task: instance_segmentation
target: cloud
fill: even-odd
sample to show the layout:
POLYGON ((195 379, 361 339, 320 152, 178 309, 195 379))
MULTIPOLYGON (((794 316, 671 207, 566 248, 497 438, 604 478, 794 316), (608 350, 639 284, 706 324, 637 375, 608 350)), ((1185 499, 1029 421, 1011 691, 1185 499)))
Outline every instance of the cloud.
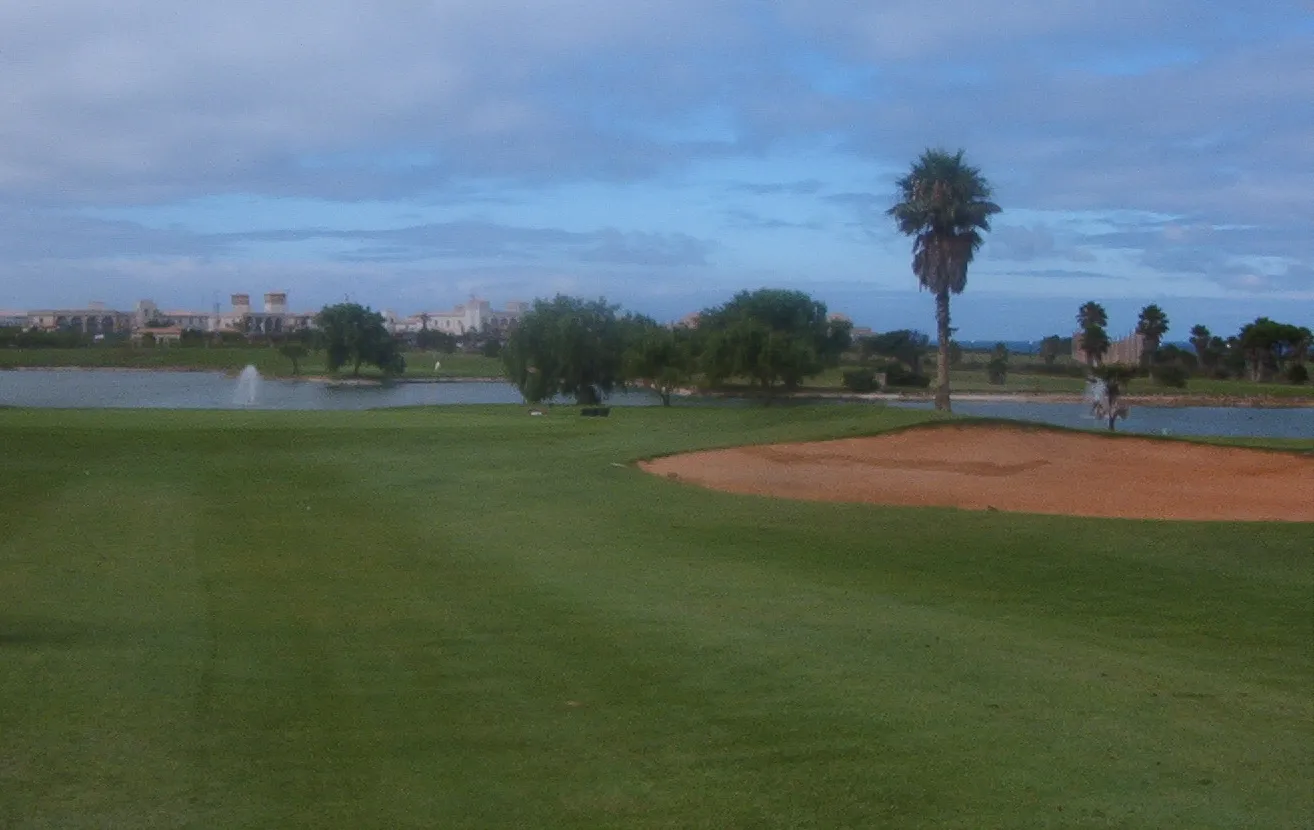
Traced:
POLYGON ((1056 246, 1053 234, 1043 227, 1003 226, 995 227, 989 235, 990 255, 997 259, 1025 262, 1050 256, 1055 252, 1056 246))
POLYGON ((770 183, 756 183, 744 182, 732 184, 730 188, 732 191, 749 193, 756 195, 774 195, 778 194, 793 195, 810 195, 818 193, 824 186, 823 182, 816 179, 770 183))
POLYGON ((754 211, 743 208, 733 207, 725 210, 724 214, 727 226, 738 229, 751 230, 820 230, 823 226, 820 221, 795 222, 766 216, 754 211))
POLYGON ((1016 285, 1032 287, 1044 271, 1064 291, 1062 274, 1103 279, 1116 272, 1129 293, 1150 283, 1189 293, 1235 292, 1274 298, 1304 296, 1314 260, 1314 125, 1306 91, 1314 87, 1314 15, 1298 0, 1241 0, 1237 3, 1027 0, 982 9, 966 0, 944 0, 931 14, 920 1, 690 0, 300 0, 178 4, 155 0, 10 0, 0 5, 0 102, 0 305, 28 295, 28 279, 56 294, 173 286, 182 294, 211 291, 209 282, 303 266, 308 292, 315 272, 335 291, 349 277, 396 298, 421 297, 434 270, 508 268, 555 285, 619 286, 626 280, 739 287, 761 276, 806 285, 814 272, 853 274, 907 269, 907 246, 883 213, 893 200, 893 179, 927 146, 963 147, 990 179, 1005 210, 977 265, 1006 281, 1013 265, 1027 266, 1016 285), (187 207, 220 196, 253 201, 265 219, 207 230, 187 207), (177 225, 93 217, 131 206, 173 209, 177 225), (808 229, 807 256, 770 247, 774 230, 808 229), (356 218, 381 202, 396 207, 388 223, 356 218), (681 196, 664 202, 651 195, 664 188, 681 196))

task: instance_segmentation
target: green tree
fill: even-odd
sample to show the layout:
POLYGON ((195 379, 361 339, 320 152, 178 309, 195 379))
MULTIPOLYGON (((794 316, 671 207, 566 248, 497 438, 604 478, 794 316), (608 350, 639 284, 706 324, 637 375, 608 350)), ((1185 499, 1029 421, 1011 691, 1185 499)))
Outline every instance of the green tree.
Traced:
POLYGON ((866 361, 875 356, 891 358, 902 363, 915 375, 922 375, 922 359, 930 349, 930 336, 922 332, 906 329, 868 335, 859 339, 858 343, 860 356, 866 361))
POLYGON ((1190 329, 1190 343, 1196 353, 1199 363, 1206 368, 1213 368, 1210 352, 1212 337, 1210 330, 1204 324, 1197 324, 1190 329))
POLYGON ((1144 345, 1141 362, 1143 367, 1152 368, 1154 364, 1154 356, 1161 344, 1163 335, 1169 330, 1169 319, 1160 307, 1155 304, 1151 304, 1144 307, 1140 313, 1135 331, 1143 337, 1144 345))
POLYGON ((1053 366, 1061 355, 1071 353, 1071 339, 1056 334, 1045 337, 1041 342, 1039 352, 1043 362, 1047 366, 1053 366))
POLYGON ((602 299, 591 301, 560 295, 549 301, 538 299, 510 333, 500 352, 508 378, 529 402, 538 402, 560 395, 573 396, 580 405, 596 404, 623 384, 624 331, 615 306, 602 299))
POLYGON ((457 349, 459 344, 458 338, 451 333, 424 327, 415 335, 415 346, 420 349, 440 352, 446 354, 454 353, 457 349))
POLYGON ((1238 345, 1245 357, 1251 380, 1258 381, 1266 379, 1270 374, 1283 370, 1289 360, 1299 362, 1307 350, 1310 339, 1310 329, 1277 322, 1265 317, 1261 317, 1243 327, 1238 337, 1238 345))
POLYGON ((1246 364, 1251 381, 1263 381, 1276 372, 1280 372, 1286 361, 1294 353, 1302 338, 1302 331, 1298 327, 1261 317, 1243 327, 1236 339, 1246 358, 1246 364))
POLYGON ((1009 359, 1009 352, 1006 343, 998 342, 994 347, 991 358, 987 365, 987 374, 989 382, 996 385, 1002 385, 1006 383, 1009 359))
POLYGON ((316 324, 320 330, 329 372, 335 372, 345 365, 352 365, 352 377, 357 377, 362 363, 376 366, 386 374, 399 374, 405 370, 405 361, 397 342, 387 330, 382 314, 355 303, 341 303, 325 307, 316 315, 316 324))
POLYGON ((1092 301, 1083 304, 1078 310, 1077 321, 1080 331, 1080 348, 1089 367, 1093 368, 1101 363, 1111 344, 1106 328, 1108 320, 1106 311, 1101 304, 1092 301))
POLYGON ((912 165, 908 174, 898 180, 899 200, 887 213, 895 219, 899 232, 913 239, 912 269, 921 286, 933 294, 936 305, 938 365, 935 405, 938 410, 950 411, 949 344, 951 340, 950 295, 962 293, 966 287, 968 267, 983 242, 982 233, 990 230, 990 217, 1002 209, 991 201, 992 189, 978 169, 965 163, 963 150, 954 154, 938 149, 928 149, 912 165))
POLYGON ((625 352, 624 369, 627 381, 637 381, 649 387, 658 394, 664 406, 670 406, 673 391, 691 383, 693 371, 693 331, 684 328, 674 329, 659 325, 651 319, 643 316, 634 316, 625 318, 627 348, 625 352))
POLYGON ((788 389, 797 388, 803 379, 838 364, 840 356, 851 343, 851 325, 848 321, 828 319, 826 305, 800 291, 776 289, 740 292, 724 305, 702 311, 696 331, 703 340, 702 369, 713 384, 732 378, 748 378, 770 396, 777 383, 788 389))
POLYGON ((300 367, 300 361, 308 355, 309 351, 306 346, 298 342, 283 343, 279 348, 279 353, 290 360, 292 364, 292 374, 295 376, 299 375, 300 367))

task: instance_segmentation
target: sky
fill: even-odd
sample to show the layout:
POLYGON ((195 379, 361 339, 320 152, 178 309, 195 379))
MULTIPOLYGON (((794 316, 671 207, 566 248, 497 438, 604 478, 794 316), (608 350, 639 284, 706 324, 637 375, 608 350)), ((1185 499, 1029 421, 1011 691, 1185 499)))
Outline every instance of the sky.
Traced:
POLYGON ((448 308, 475 293, 497 304, 563 293, 607 299, 667 321, 757 287, 799 288, 874 329, 933 328, 933 305, 910 271, 910 247, 884 212, 895 200, 895 181, 926 147, 964 150, 1003 206, 953 308, 960 339, 1028 339, 1071 330, 1081 302, 1103 301, 1114 333, 1132 330, 1140 306, 1161 304, 1180 339, 1195 322, 1228 333, 1260 314, 1309 326, 1314 316, 1314 5, 1286 0, 985 0, 301 0, 180 3, 169 0, 5 0, 0 5, 0 309, 81 306, 94 299, 124 309, 147 297, 166 307, 207 309, 232 293, 288 290, 292 307, 307 310, 346 299, 404 314, 448 308))

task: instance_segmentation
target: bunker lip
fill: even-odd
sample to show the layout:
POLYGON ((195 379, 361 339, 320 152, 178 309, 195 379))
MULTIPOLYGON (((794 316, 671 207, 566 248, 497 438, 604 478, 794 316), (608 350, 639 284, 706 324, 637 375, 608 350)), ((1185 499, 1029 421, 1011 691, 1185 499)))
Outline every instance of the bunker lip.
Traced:
POLYGON ((938 425, 869 437, 745 447, 688 453, 644 461, 638 466, 650 473, 726 492, 807 500, 938 507, 1092 517, 1210 521, 1271 521, 1314 522, 1314 457, 1260 450, 1036 428, 989 425, 938 425))

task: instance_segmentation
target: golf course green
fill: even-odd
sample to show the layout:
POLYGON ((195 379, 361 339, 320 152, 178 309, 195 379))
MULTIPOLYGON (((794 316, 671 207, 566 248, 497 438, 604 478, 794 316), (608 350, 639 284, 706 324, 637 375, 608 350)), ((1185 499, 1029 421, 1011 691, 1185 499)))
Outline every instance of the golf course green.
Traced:
POLYGON ((871 434, 932 419, 932 413, 865 406, 614 408, 609 418, 581 418, 569 407, 529 418, 522 407, 455 407, 363 412, 0 411, 0 828, 1191 828, 1311 828, 1314 813, 1314 525, 1110 520, 791 501, 718 493, 641 472, 632 461, 685 450, 871 434))

